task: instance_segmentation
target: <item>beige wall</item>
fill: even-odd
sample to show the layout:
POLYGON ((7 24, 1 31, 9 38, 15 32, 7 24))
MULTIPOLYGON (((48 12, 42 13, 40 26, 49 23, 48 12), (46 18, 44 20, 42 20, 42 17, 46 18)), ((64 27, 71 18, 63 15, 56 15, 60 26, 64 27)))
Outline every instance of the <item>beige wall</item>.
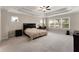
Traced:
POLYGON ((34 23, 39 24, 40 22, 40 18, 28 15, 26 15, 14 13, 9 12, 8 15, 9 28, 9 31, 13 31, 17 29, 22 29, 23 25, 23 23, 34 23), (15 16, 19 17, 19 22, 11 22, 11 16, 15 16))

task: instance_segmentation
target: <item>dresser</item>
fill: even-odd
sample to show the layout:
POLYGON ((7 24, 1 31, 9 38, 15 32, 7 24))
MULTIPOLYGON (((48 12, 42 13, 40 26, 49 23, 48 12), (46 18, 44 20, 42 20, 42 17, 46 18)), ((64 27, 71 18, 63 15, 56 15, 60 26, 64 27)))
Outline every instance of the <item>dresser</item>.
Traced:
POLYGON ((15 30, 15 35, 16 37, 21 36, 22 36, 22 29, 17 29, 19 30, 15 30))
POLYGON ((79 52, 79 31, 75 31, 73 35, 74 41, 73 39, 74 47, 74 52, 79 52))

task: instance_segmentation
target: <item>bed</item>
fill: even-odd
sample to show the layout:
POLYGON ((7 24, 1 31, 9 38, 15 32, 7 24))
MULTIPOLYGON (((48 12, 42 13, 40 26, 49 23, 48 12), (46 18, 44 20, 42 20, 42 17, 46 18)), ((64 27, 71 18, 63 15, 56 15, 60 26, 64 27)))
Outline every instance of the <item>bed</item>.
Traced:
POLYGON ((24 23, 23 26, 23 31, 24 35, 28 36, 31 40, 35 39, 39 37, 41 37, 47 35, 47 31, 42 29, 38 29, 36 28, 36 24, 34 23, 24 23))

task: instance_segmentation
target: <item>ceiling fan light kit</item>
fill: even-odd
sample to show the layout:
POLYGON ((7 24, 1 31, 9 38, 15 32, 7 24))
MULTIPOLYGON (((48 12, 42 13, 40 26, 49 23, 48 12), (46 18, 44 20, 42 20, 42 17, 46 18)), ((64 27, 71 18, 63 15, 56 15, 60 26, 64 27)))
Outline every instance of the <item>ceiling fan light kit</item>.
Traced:
POLYGON ((40 7, 43 12, 46 12, 47 10, 51 10, 49 7, 51 6, 42 6, 40 7))

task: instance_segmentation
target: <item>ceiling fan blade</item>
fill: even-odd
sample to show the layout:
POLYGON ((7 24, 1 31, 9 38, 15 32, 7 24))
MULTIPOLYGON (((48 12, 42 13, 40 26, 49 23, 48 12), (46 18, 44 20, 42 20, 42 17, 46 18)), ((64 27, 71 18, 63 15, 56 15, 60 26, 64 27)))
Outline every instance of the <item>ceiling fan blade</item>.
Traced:
POLYGON ((50 9, 45 9, 48 10, 52 10, 50 9))
POLYGON ((49 8, 51 6, 46 6, 46 8, 49 8))

